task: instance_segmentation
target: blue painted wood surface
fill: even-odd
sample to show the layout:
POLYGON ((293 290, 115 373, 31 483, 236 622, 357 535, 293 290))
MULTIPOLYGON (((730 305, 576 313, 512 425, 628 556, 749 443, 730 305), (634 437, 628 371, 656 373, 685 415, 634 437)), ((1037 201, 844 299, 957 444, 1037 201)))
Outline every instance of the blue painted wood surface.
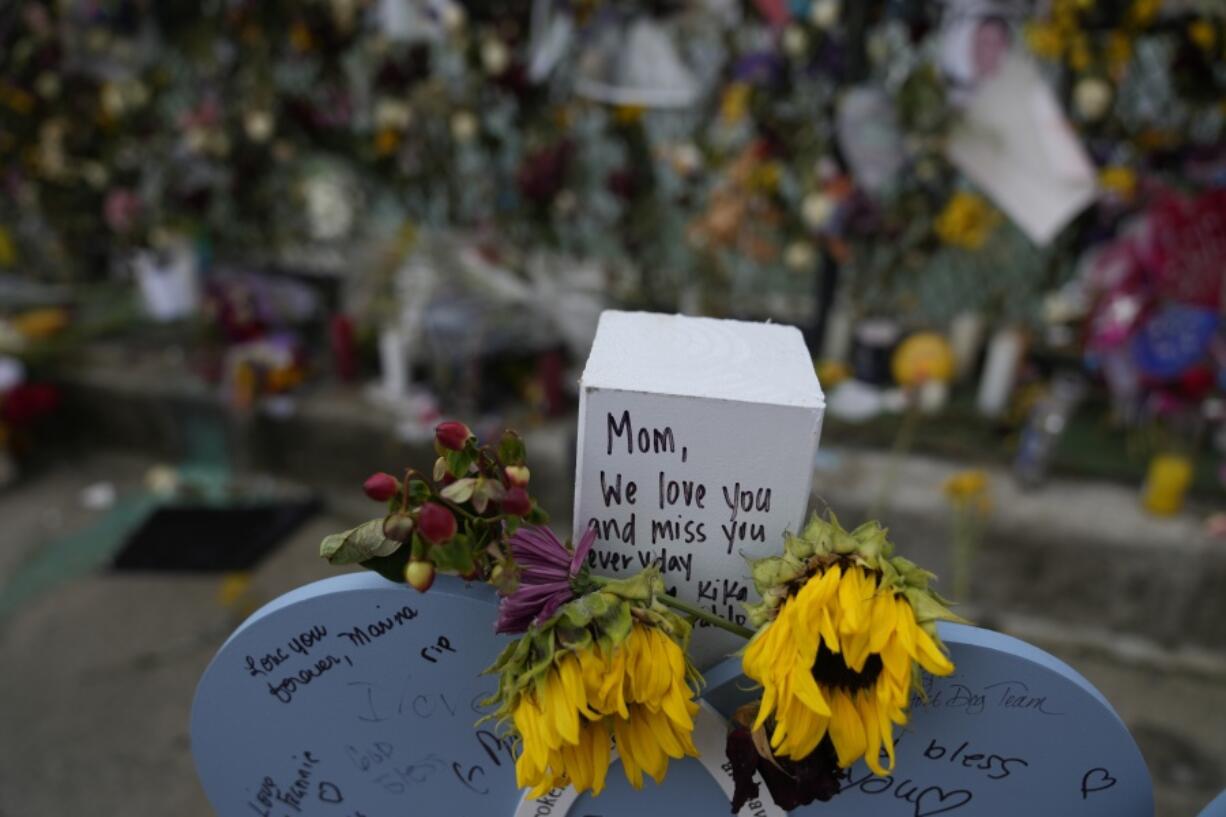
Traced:
MULTIPOLYGON (((675 762, 665 783, 636 792, 611 768, 608 789, 599 797, 548 798, 527 804, 515 786, 512 754, 492 724, 475 725, 483 713, 480 700, 495 690, 495 679, 480 674, 507 642, 492 632, 496 598, 490 589, 443 576, 425 596, 371 574, 347 574, 294 590, 260 609, 226 641, 200 682, 192 712, 192 746, 203 787, 220 817, 380 817, 392 815, 579 817, 675 817, 727 813, 726 779, 721 786, 720 718, 712 712, 704 717, 706 761, 675 762)), ((999 633, 958 625, 941 625, 958 671, 950 678, 928 678, 928 702, 916 701, 908 727, 899 731, 895 774, 876 778, 861 764, 852 769, 848 790, 834 799, 793 813, 826 817, 1067 816, 1151 817, 1154 803, 1149 776, 1131 735, 1100 693, 1071 668, 1037 648, 999 633)), ((704 697, 710 707, 726 716, 751 695, 736 658, 731 658, 708 670, 704 697)))

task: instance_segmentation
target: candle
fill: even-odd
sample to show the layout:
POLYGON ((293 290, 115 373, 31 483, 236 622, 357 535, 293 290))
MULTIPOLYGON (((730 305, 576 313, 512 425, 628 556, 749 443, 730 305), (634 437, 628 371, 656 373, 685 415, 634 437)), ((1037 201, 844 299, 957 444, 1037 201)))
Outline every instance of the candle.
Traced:
POLYGON ((989 344, 986 361, 981 377, 977 403, 978 410, 983 415, 990 418, 999 417, 1006 408, 1013 389, 1024 346, 1024 339, 1021 331, 1010 326, 995 331, 989 344))
POLYGON ((387 397, 398 398, 405 396, 407 388, 408 361, 405 338, 398 329, 388 328, 382 330, 379 337, 379 351, 382 380, 382 390, 387 397))
POLYGON ((959 314, 950 322, 949 337, 955 360, 955 378, 960 381, 969 374, 977 359, 982 346, 985 327, 983 316, 979 312, 967 311, 959 314))
POLYGON ((853 312, 846 304, 836 303, 829 312, 821 348, 821 360, 842 363, 846 362, 850 351, 853 326, 853 312))
POLYGON ((884 386, 892 383, 891 360, 902 331, 896 322, 888 319, 871 319, 863 322, 855 329, 851 351, 851 365, 856 379, 873 385, 884 386))
POLYGON ((1181 509, 1186 492, 1192 480, 1193 467, 1190 458, 1179 454, 1159 454, 1151 459, 1144 487, 1142 500, 1144 508, 1150 513, 1158 515, 1173 515, 1181 509))

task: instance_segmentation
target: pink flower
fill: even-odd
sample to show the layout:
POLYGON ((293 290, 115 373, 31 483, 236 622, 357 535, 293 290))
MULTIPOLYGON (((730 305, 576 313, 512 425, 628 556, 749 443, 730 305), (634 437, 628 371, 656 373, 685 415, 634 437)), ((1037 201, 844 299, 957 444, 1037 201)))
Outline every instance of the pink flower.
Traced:
POLYGON ((131 230, 140 214, 141 204, 139 197, 133 191, 123 188, 115 188, 108 192, 104 202, 104 218, 108 226, 116 233, 125 233, 131 230))
POLYGON ((593 528, 587 528, 573 553, 546 527, 525 526, 518 529, 510 538, 511 553, 520 570, 518 588, 501 600, 496 628, 497 633, 521 633, 537 622, 547 620, 555 614, 559 607, 575 597, 570 583, 580 572, 597 535, 593 528))

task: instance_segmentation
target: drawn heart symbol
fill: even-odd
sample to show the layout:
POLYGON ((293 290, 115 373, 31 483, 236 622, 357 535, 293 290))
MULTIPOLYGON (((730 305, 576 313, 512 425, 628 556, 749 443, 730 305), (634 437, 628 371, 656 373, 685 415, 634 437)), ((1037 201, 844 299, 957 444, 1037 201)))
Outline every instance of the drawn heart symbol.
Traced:
POLYGON ((952 811, 965 805, 971 801, 973 795, 970 791, 962 789, 953 790, 947 793, 937 786, 930 786, 921 792, 916 801, 914 817, 929 817, 936 814, 952 811))
POLYGON ((1113 787, 1117 782, 1116 778, 1112 777, 1106 769, 1098 767, 1089 770, 1083 777, 1081 788, 1083 800, 1087 798, 1090 793, 1101 791, 1113 787))

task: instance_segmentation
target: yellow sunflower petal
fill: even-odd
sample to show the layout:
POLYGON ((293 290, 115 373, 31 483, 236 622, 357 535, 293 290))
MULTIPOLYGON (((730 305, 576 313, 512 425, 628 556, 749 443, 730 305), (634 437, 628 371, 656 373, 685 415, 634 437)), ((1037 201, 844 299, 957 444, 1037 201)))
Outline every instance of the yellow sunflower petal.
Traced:
POLYGON ((916 636, 919 654, 917 659, 923 668, 934 675, 947 675, 953 672, 954 666, 929 635, 923 628, 917 627, 916 636))
POLYGON ((837 690, 831 703, 833 712, 829 726, 829 732, 835 748, 839 765, 845 768, 850 766, 865 753, 866 745, 866 737, 860 715, 848 694, 837 690))

